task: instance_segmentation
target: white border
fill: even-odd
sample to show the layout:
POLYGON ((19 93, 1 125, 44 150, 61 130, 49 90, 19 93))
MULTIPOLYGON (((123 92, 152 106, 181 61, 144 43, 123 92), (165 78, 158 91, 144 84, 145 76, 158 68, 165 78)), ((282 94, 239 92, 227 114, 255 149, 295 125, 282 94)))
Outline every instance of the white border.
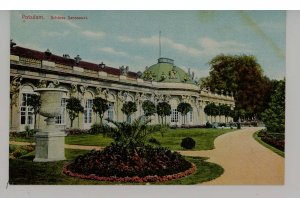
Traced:
MULTIPOLYGON (((286 45, 287 51, 286 53, 287 61, 286 69, 287 73, 287 91, 286 132, 287 136, 286 141, 286 180, 284 186, 75 186, 9 186, 6 190, 6 186, 8 179, 8 139, 9 107, 9 33, 9 12, 5 11, 0 11, 0 25, 1 29, 0 44, 0 58, 1 62, 0 85, 0 100, 1 104, 0 117, 0 158, 0 175, 1 180, 0 191, 0 197, 20 197, 24 198, 45 197, 71 197, 75 198, 80 197, 147 197, 155 198, 162 197, 210 197, 251 198, 280 198, 284 197, 291 198, 298 198, 300 195, 300 160, 299 150, 300 140, 299 117, 300 107, 299 103, 300 99, 299 88, 300 82, 300 25, 299 21, 300 17, 300 11, 289 11, 287 14, 287 41, 286 45)), ((76 1, 68 1, 72 4, 76 1)), ((29 7, 24 5, 23 9, 29 7)))
POLYGON ((74 10, 95 10, 93 9, 102 10, 145 10, 143 9, 152 10, 170 10, 168 9, 177 10, 195 10, 193 9, 200 10, 254 10, 252 9, 258 10, 262 9, 275 10, 280 10, 299 9, 300 5, 294 0, 253 0, 249 1, 245 0, 188 0, 181 1, 159 0, 111 0, 107 1, 91 0, 71 0, 45 0, 41 1, 33 0, 10 0, 1 4, 1 9, 12 10, 29 10, 33 9, 40 10, 62 10, 67 9, 74 10))

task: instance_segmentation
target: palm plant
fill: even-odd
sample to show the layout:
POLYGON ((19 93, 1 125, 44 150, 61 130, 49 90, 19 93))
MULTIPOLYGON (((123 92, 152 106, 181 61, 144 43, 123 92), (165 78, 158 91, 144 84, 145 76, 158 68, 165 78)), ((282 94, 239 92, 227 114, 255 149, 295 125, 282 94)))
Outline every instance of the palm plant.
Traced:
POLYGON ((148 124, 150 121, 150 119, 143 120, 141 115, 139 118, 135 119, 132 123, 124 122, 118 122, 110 120, 107 121, 111 122, 114 126, 110 127, 110 130, 108 130, 108 135, 114 139, 115 144, 129 148, 134 149, 138 147, 142 147, 144 146, 148 136, 153 133, 157 131, 158 130, 154 127, 148 124))

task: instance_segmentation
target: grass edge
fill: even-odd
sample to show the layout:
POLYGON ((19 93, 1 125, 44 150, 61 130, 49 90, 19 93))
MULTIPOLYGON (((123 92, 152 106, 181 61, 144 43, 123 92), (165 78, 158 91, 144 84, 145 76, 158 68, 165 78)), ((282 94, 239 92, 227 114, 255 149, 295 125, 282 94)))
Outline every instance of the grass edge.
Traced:
POLYGON ((285 158, 285 153, 282 151, 268 144, 262 140, 260 139, 262 138, 258 137, 258 133, 262 130, 258 130, 260 131, 256 131, 253 135, 253 138, 262 145, 275 153, 284 158, 285 158))

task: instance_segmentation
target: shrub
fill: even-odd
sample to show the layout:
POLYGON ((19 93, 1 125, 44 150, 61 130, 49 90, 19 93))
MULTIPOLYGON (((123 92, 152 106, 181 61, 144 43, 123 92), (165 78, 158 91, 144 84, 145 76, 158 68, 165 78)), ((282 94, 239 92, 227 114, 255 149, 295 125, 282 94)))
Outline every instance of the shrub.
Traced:
POLYGON ((89 130, 85 129, 73 128, 69 128, 71 129, 66 129, 65 132, 67 136, 70 135, 76 135, 89 134, 89 130))
POLYGON ((92 134, 98 134, 102 133, 102 129, 101 124, 95 123, 94 123, 89 130, 89 133, 92 134))
POLYGON ((206 123, 206 128, 212 128, 214 126, 209 122, 206 123))
POLYGON ((193 149, 195 147, 196 143, 197 142, 193 141, 195 140, 189 137, 185 137, 187 138, 182 139, 181 146, 182 147, 186 149, 193 149))

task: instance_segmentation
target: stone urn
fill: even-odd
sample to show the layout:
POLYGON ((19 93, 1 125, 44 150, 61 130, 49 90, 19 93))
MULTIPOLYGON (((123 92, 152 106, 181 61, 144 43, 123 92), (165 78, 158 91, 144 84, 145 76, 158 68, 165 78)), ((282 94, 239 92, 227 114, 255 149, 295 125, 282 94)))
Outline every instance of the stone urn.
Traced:
POLYGON ((65 160, 64 145, 64 141, 65 133, 61 131, 56 127, 55 122, 55 117, 59 116, 61 112, 61 100, 64 94, 69 91, 64 89, 52 88, 42 88, 34 90, 34 91, 40 94, 41 104, 40 111, 40 115, 46 117, 45 121, 46 121, 46 128, 40 128, 36 135, 35 134, 36 142, 35 157, 34 162, 43 162, 52 161, 65 160))

